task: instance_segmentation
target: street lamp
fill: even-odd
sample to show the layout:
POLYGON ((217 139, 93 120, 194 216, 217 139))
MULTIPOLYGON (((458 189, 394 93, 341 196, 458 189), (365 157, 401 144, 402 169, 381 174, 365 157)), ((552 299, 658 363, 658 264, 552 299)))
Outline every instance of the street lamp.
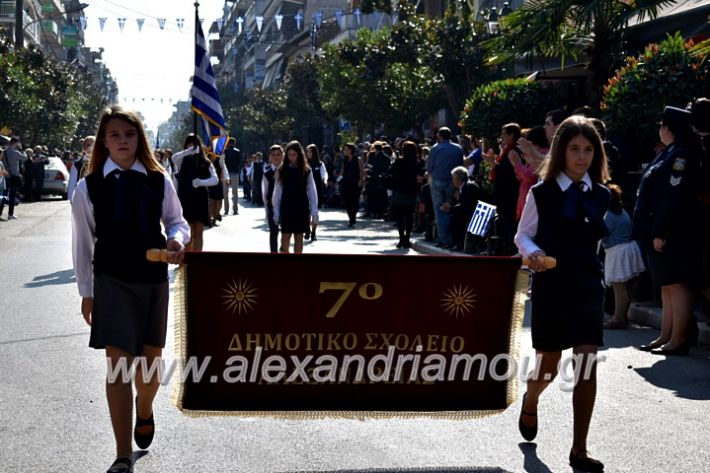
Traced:
POLYGON ((27 28, 32 25, 41 21, 54 18, 62 15, 76 13, 82 11, 90 5, 86 3, 81 3, 76 6, 63 11, 58 11, 51 14, 31 21, 24 25, 23 22, 23 15, 24 11, 23 6, 23 0, 16 0, 15 15, 15 46, 17 50, 24 48, 24 34, 27 28))

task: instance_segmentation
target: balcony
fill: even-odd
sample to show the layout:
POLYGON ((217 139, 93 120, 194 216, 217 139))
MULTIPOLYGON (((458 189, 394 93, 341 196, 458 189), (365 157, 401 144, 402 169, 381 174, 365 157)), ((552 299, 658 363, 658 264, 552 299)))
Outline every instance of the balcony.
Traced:
POLYGON ((50 19, 45 19, 40 22, 42 31, 47 34, 53 36, 58 39, 59 37, 59 29, 58 24, 54 21, 50 19))
POLYGON ((14 19, 15 11, 15 1, 0 1, 0 18, 6 19, 4 18, 14 19))
POLYGON ((28 37, 33 43, 37 44, 41 44, 41 35, 40 24, 34 20, 24 11, 23 18, 24 32, 26 37, 28 37))

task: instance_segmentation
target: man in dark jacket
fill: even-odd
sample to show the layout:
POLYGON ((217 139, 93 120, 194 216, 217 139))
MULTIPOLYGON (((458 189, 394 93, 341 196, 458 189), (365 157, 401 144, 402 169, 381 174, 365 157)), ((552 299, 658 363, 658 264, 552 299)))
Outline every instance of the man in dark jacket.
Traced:
POLYGON ((454 188, 452 204, 444 203, 441 210, 447 213, 451 216, 449 227, 453 242, 448 248, 458 251, 463 251, 468 225, 476 208, 480 195, 480 189, 476 183, 468 180, 468 169, 462 166, 454 168, 451 172, 453 188, 454 188))
MULTIPOLYGON (((229 138, 224 153, 225 165, 229 175, 229 187, 231 187, 232 192, 233 214, 238 215, 238 192, 240 181, 240 175, 243 163, 241 151, 235 147, 235 138, 229 138)), ((225 189, 224 201, 225 215, 229 214, 230 206, 228 189, 225 189)))

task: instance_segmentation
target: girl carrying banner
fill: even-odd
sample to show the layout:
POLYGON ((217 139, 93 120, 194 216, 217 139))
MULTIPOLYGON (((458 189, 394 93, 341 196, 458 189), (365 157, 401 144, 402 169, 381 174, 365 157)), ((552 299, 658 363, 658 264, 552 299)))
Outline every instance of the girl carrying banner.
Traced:
POLYGON ((143 125, 136 113, 114 105, 102 114, 94 148, 87 166, 87 176, 79 181, 74 194, 72 209, 73 253, 74 268, 80 294, 82 298, 81 311, 91 330, 89 346, 105 350, 108 367, 126 366, 125 372, 112 379, 107 376, 106 392, 116 445, 116 459, 108 471, 112 473, 129 472, 132 467, 132 430, 137 445, 145 450, 151 443, 155 432, 152 403, 159 387, 157 371, 148 378, 145 370, 160 360, 166 337, 168 300, 168 269, 166 263, 151 263, 146 260, 146 249, 163 248, 176 252, 169 257, 171 263, 177 263, 184 246, 190 239, 189 227, 183 218, 180 203, 170 177, 155 159, 148 145, 143 125), (136 397, 136 421, 133 427, 133 404, 132 381, 128 371, 134 361, 139 361, 135 375, 136 397), (161 221, 167 235, 162 234, 161 221))
POLYGON ((574 348, 575 381, 573 399, 574 431, 569 460, 571 466, 582 471, 603 472, 603 464, 588 455, 586 442, 596 396, 596 352, 603 341, 604 291, 602 266, 597 254, 598 241, 608 233, 604 218, 610 203, 610 191, 603 185, 610 180, 602 142, 591 121, 577 115, 563 121, 554 136, 549 159, 545 163, 541 173, 542 182, 532 187, 527 197, 515 241, 521 253, 531 259, 530 269, 534 271, 532 289, 532 340, 537 353, 538 366, 529 377, 519 420, 519 429, 525 440, 532 441, 537 434, 537 408, 539 396, 556 376, 563 349, 574 348), (543 256, 557 258, 557 268, 545 272, 543 256))
POLYGON ((272 198, 274 221, 280 224, 282 236, 281 251, 288 253, 290 245, 291 236, 294 236, 294 253, 303 253, 303 234, 308 231, 310 225, 316 226, 318 222, 318 201, 317 192, 312 170, 306 163, 305 153, 301 144, 297 141, 291 141, 286 148, 286 159, 279 167, 274 179, 275 183, 272 198))

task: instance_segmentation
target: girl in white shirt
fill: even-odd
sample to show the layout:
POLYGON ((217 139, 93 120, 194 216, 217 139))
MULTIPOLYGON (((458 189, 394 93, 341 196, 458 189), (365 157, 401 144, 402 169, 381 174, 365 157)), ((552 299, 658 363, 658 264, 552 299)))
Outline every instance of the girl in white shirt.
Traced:
POLYGON ((102 114, 94 148, 89 162, 86 177, 79 181, 73 196, 72 215, 74 269, 82 301, 81 310, 87 324, 91 326, 90 347, 105 350, 109 368, 125 365, 124 373, 106 381, 106 392, 116 445, 116 459, 108 471, 112 473, 124 473, 132 470, 132 433, 139 448, 146 449, 152 441, 155 431, 152 403, 160 385, 157 373, 149 371, 153 363, 159 363, 166 337, 168 298, 168 264, 146 262, 146 249, 165 248, 176 253, 170 257, 170 263, 179 263, 185 245, 190 239, 189 227, 183 218, 179 201, 170 177, 155 159, 149 147, 143 126, 137 113, 114 105, 102 114), (133 381, 128 370, 134 361, 139 361, 134 378, 137 395, 133 398, 133 381), (134 402, 136 407, 136 424, 132 425, 134 402))

